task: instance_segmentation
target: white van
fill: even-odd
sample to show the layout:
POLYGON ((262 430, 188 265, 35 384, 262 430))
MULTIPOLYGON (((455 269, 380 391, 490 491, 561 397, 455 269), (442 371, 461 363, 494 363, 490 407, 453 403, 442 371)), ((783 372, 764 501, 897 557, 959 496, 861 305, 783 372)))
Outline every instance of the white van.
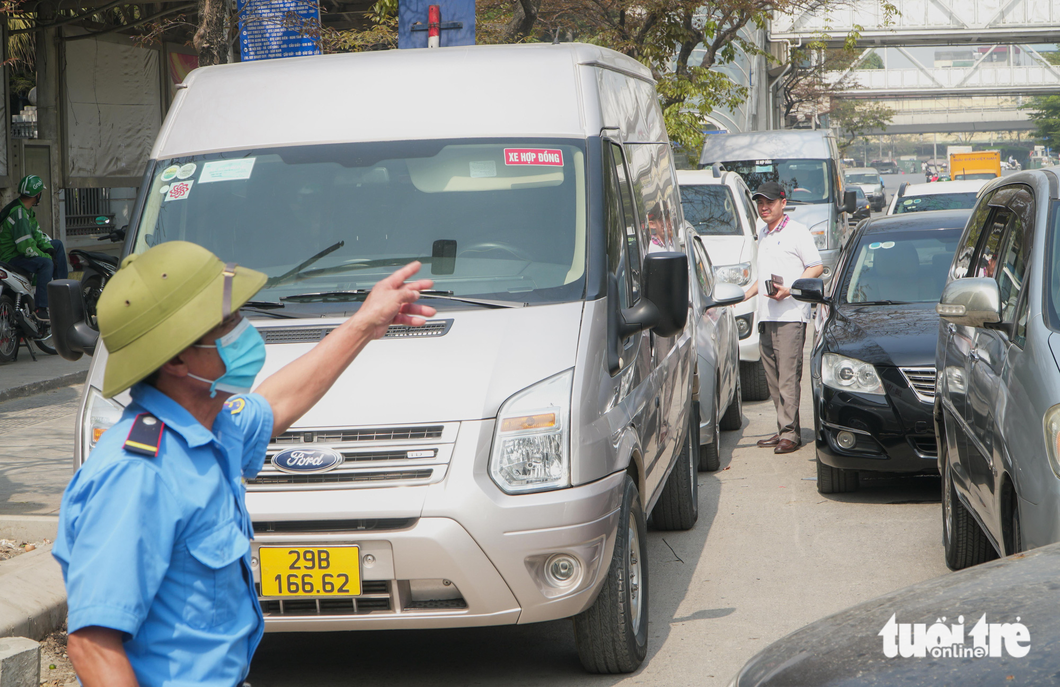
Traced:
POLYGON ((738 172, 753 192, 765 181, 779 182, 788 192, 786 212, 794 219, 808 227, 820 252, 824 266, 823 280, 829 280, 836 265, 850 215, 856 211, 856 191, 845 189, 835 137, 830 130, 773 130, 741 134, 723 134, 707 136, 699 167, 709 167, 720 161, 725 169, 738 172))
MULTIPOLYGON (((699 514, 690 415, 696 371, 688 318, 687 258, 676 250, 674 235, 683 220, 670 148, 650 71, 632 59, 594 45, 536 45, 392 51, 299 58, 203 68, 191 73, 176 97, 152 152, 125 245, 126 254, 169 240, 195 241, 223 258, 269 274, 268 283, 244 309, 267 341, 266 376, 304 353, 359 307, 371 286, 398 266, 419 258, 436 287, 422 298, 439 313, 422 328, 396 326, 366 349, 318 405, 269 446, 266 466, 245 488, 255 531, 254 570, 267 632, 460 627, 540 622, 574 616, 581 662, 593 672, 632 672, 647 654, 649 559, 644 525, 649 512, 659 529, 689 529, 699 514), (296 559, 299 551, 358 546, 344 589, 308 587, 276 560, 296 559)), ((88 377, 78 424, 75 467, 121 411, 127 395, 106 401, 100 393, 105 352, 99 345, 88 377)), ((57 338, 68 354, 91 347, 74 297, 55 300, 57 338)), ((736 302, 742 294, 723 284, 708 307, 736 302)))

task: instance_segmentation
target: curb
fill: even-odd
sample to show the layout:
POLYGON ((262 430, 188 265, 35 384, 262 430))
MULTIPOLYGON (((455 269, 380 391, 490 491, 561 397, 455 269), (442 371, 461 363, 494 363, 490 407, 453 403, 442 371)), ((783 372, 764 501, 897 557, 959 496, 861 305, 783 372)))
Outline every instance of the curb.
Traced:
POLYGON ((45 539, 55 542, 57 536, 59 515, 34 515, 20 516, 0 515, 0 538, 30 542, 38 542, 45 539))
POLYGON ((0 390, 0 402, 33 395, 54 389, 86 382, 88 371, 83 370, 65 374, 52 378, 20 385, 0 390))
POLYGON ((4 589, 0 601, 0 637, 17 636, 40 640, 61 627, 66 618, 67 608, 65 589, 60 566, 51 554, 53 545, 49 544, 34 551, 22 554, 14 558, 0 563, 0 589, 4 589))

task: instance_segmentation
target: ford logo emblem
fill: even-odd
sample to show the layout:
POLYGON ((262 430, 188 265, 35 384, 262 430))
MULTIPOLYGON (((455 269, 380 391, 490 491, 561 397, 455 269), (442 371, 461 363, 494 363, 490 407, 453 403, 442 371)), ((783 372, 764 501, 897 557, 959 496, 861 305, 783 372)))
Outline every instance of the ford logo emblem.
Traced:
POLYGON ((273 457, 272 463, 278 470, 289 473, 306 473, 323 472, 334 469, 344 462, 344 456, 335 450, 324 448, 305 449, 301 448, 293 448, 282 451, 273 457))

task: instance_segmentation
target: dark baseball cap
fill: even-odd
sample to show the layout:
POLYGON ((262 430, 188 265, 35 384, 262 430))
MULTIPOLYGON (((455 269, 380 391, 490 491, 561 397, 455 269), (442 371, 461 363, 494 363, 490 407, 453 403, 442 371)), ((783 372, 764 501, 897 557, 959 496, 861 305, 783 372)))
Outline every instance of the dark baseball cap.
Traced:
POLYGON ((760 185, 751 198, 756 199, 760 196, 772 201, 779 199, 786 199, 786 193, 783 188, 779 183, 772 181, 767 181, 760 185))

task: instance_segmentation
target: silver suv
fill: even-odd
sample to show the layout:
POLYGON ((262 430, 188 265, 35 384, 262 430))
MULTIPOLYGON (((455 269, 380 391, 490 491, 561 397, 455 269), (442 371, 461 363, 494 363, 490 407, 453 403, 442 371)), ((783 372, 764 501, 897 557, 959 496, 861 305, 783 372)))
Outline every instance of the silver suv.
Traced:
POLYGON ((942 318, 936 353, 938 376, 934 414, 943 492, 944 542, 947 564, 954 570, 1060 540, 1060 367, 1060 243, 1057 239, 1058 168, 1018 173, 992 181, 982 190, 961 239, 937 310, 942 318))

